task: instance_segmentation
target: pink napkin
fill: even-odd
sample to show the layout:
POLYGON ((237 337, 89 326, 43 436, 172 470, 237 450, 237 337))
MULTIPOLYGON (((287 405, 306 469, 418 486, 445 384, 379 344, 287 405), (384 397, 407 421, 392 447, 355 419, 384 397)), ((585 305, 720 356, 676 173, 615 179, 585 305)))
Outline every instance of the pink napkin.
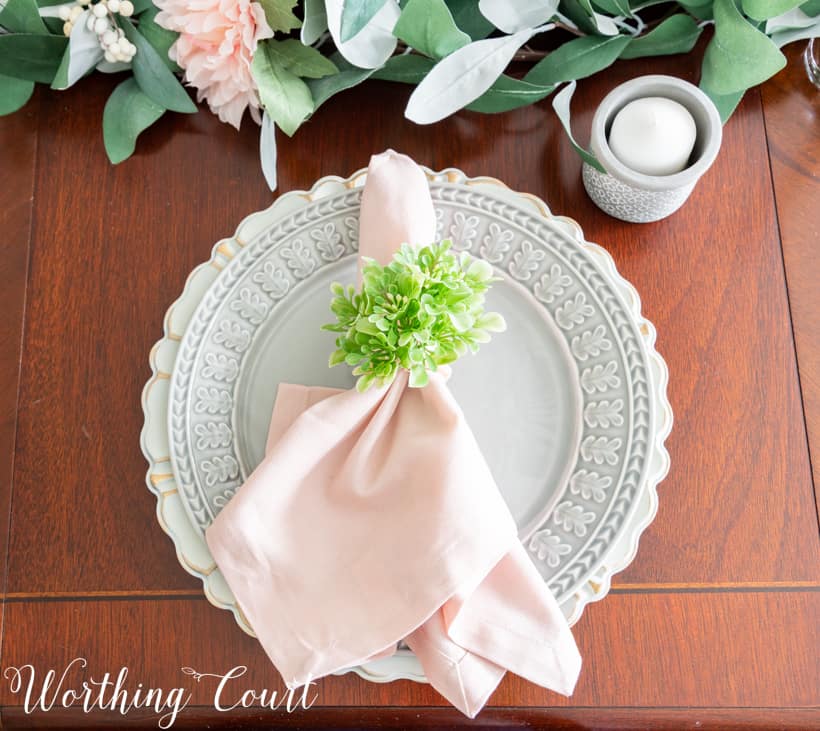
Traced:
MULTIPOLYGON (((569 696, 580 672, 581 659, 565 618, 517 537, 517 528, 459 407, 446 385, 448 372, 443 368, 421 389, 409 388, 407 372, 402 370, 391 385, 362 392, 284 384, 279 385, 264 459, 207 531, 206 538, 216 562, 270 659, 290 688, 395 651, 398 642, 404 639, 419 659, 431 684, 470 718, 481 709, 508 669, 535 683, 569 696)), ((435 240, 435 217, 426 177, 410 158, 391 151, 372 157, 361 205, 360 253, 386 264, 401 243, 428 244, 435 240)))

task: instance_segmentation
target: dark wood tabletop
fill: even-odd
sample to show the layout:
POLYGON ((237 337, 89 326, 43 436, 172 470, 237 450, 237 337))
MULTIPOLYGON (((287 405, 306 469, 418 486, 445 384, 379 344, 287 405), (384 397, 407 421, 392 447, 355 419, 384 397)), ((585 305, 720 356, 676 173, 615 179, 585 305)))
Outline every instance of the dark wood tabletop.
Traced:
MULTIPOLYGON (((136 156, 116 168, 108 164, 102 144, 100 115, 116 79, 98 75, 63 93, 40 89, 22 112, 0 119, 0 509, 3 560, 2 668, 32 664, 40 677, 82 656, 92 677, 128 667, 129 687, 186 688, 193 696, 174 728, 277 724, 303 727, 548 726, 559 728, 820 728, 820 533, 810 457, 820 461, 820 93, 808 83, 795 43, 786 70, 747 96, 726 126, 720 155, 680 212, 659 223, 632 226, 609 217, 592 205, 582 187, 578 162, 548 102, 501 115, 459 114, 434 126, 418 127, 402 118, 408 87, 375 81, 333 98, 291 139, 280 139, 279 192, 306 188, 324 174, 346 175, 366 165, 370 154, 392 146, 434 169, 455 166, 472 176, 489 175, 545 199, 553 211, 577 219, 589 240, 605 246, 641 296, 644 314, 658 327, 658 348, 670 367, 669 395, 676 421, 668 443, 673 468, 659 489, 660 507, 630 567, 615 577, 608 597, 586 608, 574 631, 585 662, 576 692, 569 700, 508 675, 475 722, 465 720, 428 686, 405 681, 376 685, 351 674, 320 680, 314 707, 293 714, 261 707, 222 713, 213 706, 214 683, 182 674, 181 666, 217 674, 243 664, 249 669, 230 689, 285 689, 257 642, 240 631, 230 613, 210 606, 198 581, 183 571, 155 516, 156 500, 144 486, 146 464, 140 451, 141 391, 149 376, 148 353, 161 334, 164 312, 180 293, 188 274, 244 216, 272 202, 258 164, 258 129, 247 121, 239 134, 204 110, 194 116, 168 114, 140 139, 136 156)), ((157 726, 156 712, 51 708, 26 715, 23 695, 0 676, 0 726, 157 726)), ((644 73, 669 73, 697 82, 699 59, 698 54, 620 63, 580 85, 572 106, 577 135, 586 140, 594 108, 615 84, 644 73)))

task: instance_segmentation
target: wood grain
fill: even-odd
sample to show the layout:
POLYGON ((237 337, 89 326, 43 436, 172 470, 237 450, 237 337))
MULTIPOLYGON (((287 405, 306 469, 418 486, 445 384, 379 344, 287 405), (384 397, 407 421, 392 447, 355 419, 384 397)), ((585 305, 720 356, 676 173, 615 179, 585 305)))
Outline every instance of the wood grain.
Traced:
MULTIPOLYGON (((709 707, 806 708, 820 705, 817 671, 820 666, 820 592, 760 593, 614 595, 588 609, 574 630, 585 664, 574 696, 569 700, 508 674, 488 704, 493 707, 709 707)), ((129 689, 141 681, 145 687, 184 688, 192 692, 191 704, 212 705, 218 680, 206 677, 197 683, 180 671, 184 665, 202 673, 225 673, 238 664, 248 667, 245 676, 229 682, 221 699, 224 705, 233 704, 247 689, 284 691, 284 685, 256 641, 238 631, 230 614, 210 606, 205 600, 55 601, 8 603, 3 667, 32 664, 43 674, 50 668, 61 670, 77 656, 88 660, 85 673, 75 672, 67 678, 100 677, 107 671, 116 675, 122 666, 128 666, 129 689)), ((446 702, 427 685, 405 681, 376 685, 351 674, 323 679, 318 683, 316 706, 443 706, 446 702)), ((22 697, 11 693, 7 681, 0 682, 0 706, 22 706, 22 697)))
MULTIPOLYGON (((820 541, 780 241, 782 235, 804 388, 811 389, 820 371, 813 354, 818 293, 810 272, 817 259, 801 231, 816 231, 818 209, 797 205, 808 177, 816 184, 816 147, 787 144, 799 132, 787 118, 817 107, 798 84, 802 69, 793 64, 765 95, 766 125, 759 92, 750 93, 726 128, 721 155, 680 212, 657 224, 631 225, 612 220, 592 205, 581 187, 578 161, 547 102, 501 116, 464 113, 428 128, 411 125, 400 115, 410 89, 377 81, 332 99, 294 136, 280 141, 280 191, 307 188, 323 174, 348 175, 385 147, 400 149, 433 168, 459 167, 470 175, 490 175, 546 199, 554 212, 578 219, 589 239, 604 245, 639 292, 671 372, 669 392, 677 422, 668 446, 673 469, 660 489, 660 514, 643 536, 637 557, 605 601, 588 607, 575 632, 586 661, 577 693, 568 701, 514 678, 505 679, 478 726, 534 724, 565 728, 676 728, 700 721, 703 728, 818 728, 820 541), (781 129, 767 142, 767 124, 781 129)), ((277 676, 254 640, 241 633, 228 613, 207 605, 198 582, 182 570, 155 519, 155 501, 144 486, 145 464, 139 449, 140 392, 149 375, 147 353, 161 334, 163 316, 193 267, 248 214, 271 203, 258 166, 258 129, 247 123, 238 134, 206 112, 194 116, 168 115, 140 138, 137 156, 116 168, 106 163, 99 131, 99 115, 116 80, 97 76, 58 96, 44 94, 35 119, 19 115, 0 122, 0 135, 13 135, 13 146, 3 145, 3 215, 17 221, 3 231, 25 231, 31 214, 31 257, 3 241, 9 317, 0 326, 0 366, 16 380, 23 298, 27 296, 4 600, 2 666, 31 662, 45 670, 83 654, 100 673, 126 665, 143 682, 178 686, 182 664, 212 673, 247 663, 252 686, 279 688, 277 676)), ((430 688, 405 681, 379 687, 349 675, 321 681, 322 715, 306 713, 302 725, 411 727, 418 723, 449 728, 459 719, 430 688)), ((610 88, 647 70, 646 62, 626 62, 581 83, 572 105, 576 136, 586 140, 593 110, 610 88)), ((207 687, 199 684, 190 724, 264 724, 272 719, 255 712, 240 720, 209 712, 207 687)), ((696 80, 696 55, 653 60, 651 71, 696 80)), ((1 723, 19 728, 32 722, 0 681, 1 723)), ((0 428, 0 470, 6 465, 15 431, 5 416, 0 428)), ((90 719, 69 712, 35 720, 80 728, 90 719)), ((10 488, 0 483, 0 528, 9 510, 10 488)), ((12 398, 4 390, 0 413, 15 416, 12 398)), ((807 395, 810 434, 820 410, 807 395)))
POLYGON ((820 274, 820 169, 820 93, 809 81, 805 74, 794 73, 793 69, 800 66, 803 44, 794 43, 784 49, 791 65, 762 87, 763 105, 782 247, 786 272, 810 450, 816 470, 820 459, 820 308, 818 304, 818 278, 820 274))
MULTIPOLYGON (((605 245, 643 297, 644 309, 660 331, 659 347, 671 370, 670 396, 678 422, 669 443, 674 469, 663 486, 660 512, 624 580, 636 582, 763 581, 820 579, 820 557, 800 404, 759 100, 752 94, 728 127, 722 155, 681 213, 657 225, 633 226, 608 218, 590 203, 580 187, 579 164, 545 104, 504 115, 463 114, 427 129, 401 119, 407 87, 376 83, 330 100, 291 141, 283 141, 280 162, 281 190, 305 188, 324 173, 347 174, 366 164, 369 153, 393 146, 434 167, 457 165, 473 175, 488 173, 547 199, 555 211, 580 219, 589 238, 605 245), (366 131, 345 123, 370 102, 366 131), (732 206, 721 204, 724 188, 733 178, 747 183, 733 188, 732 206)), ((139 155, 119 167, 108 166, 99 139, 90 134, 111 85, 106 79, 84 83, 80 105, 69 91, 65 97, 71 115, 51 105, 43 110, 42 129, 61 132, 43 135, 39 150, 38 204, 30 277, 31 295, 22 382, 8 592, 191 588, 196 582, 175 565, 170 544, 154 522, 152 498, 142 487, 145 466, 137 446, 142 420, 138 394, 147 376, 147 353, 159 333, 164 310, 178 295, 188 271, 247 214, 270 200, 258 169, 254 128, 237 134, 208 115, 170 116, 141 140, 139 155), (87 168, 95 171, 95 186, 78 189, 75 183, 87 168), (44 551, 41 535, 51 535, 44 551)), ((608 88, 641 68, 628 62, 583 85, 574 108, 583 137, 593 109, 608 88)))
MULTIPOLYGON (((0 117, 0 231, 4 232, 0 240, 0 344, 0 475, 0 542, 4 558, 7 554, 8 533, 17 418, 18 394, 21 361, 27 276, 33 214, 34 188, 37 142, 37 115, 40 97, 36 95, 23 110, 12 116, 0 117)), ((4 559, 0 568, 0 586, 5 587, 7 565, 4 559)))

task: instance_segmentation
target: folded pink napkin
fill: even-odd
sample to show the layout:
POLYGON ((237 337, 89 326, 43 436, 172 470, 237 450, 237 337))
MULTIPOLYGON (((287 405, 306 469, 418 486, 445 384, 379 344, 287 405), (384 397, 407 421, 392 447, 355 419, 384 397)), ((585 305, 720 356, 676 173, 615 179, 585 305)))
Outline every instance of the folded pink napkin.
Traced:
MULTIPOLYGON (((579 675, 581 658, 564 616, 517 538, 517 528, 460 409, 446 385, 448 369, 440 369, 424 388, 409 388, 407 371, 401 371, 391 385, 362 392, 283 384, 279 385, 264 459, 205 534, 211 552, 262 645, 290 688, 394 651, 403 639, 418 657, 432 686, 471 718, 481 709, 508 669, 533 682, 569 696, 579 675)), ((435 217, 426 177, 410 158, 391 151, 372 157, 360 209, 360 253, 386 265, 402 243, 427 245, 435 239, 435 217)))

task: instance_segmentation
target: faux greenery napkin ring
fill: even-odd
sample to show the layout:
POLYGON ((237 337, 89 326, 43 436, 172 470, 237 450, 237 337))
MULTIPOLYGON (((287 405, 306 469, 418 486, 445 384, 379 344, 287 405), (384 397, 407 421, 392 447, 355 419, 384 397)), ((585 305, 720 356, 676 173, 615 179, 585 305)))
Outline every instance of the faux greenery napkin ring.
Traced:
POLYGON ((466 253, 456 254, 450 250, 450 240, 418 248, 404 243, 388 265, 382 266, 372 259, 363 257, 361 291, 335 283, 330 287, 334 297, 330 306, 339 321, 322 327, 340 334, 336 341, 337 348, 330 357, 330 366, 346 363, 354 367, 353 374, 358 376, 357 389, 364 392, 372 385, 383 386, 391 383, 401 367, 409 371, 411 388, 427 385, 429 373, 469 352, 476 353, 481 343, 489 342, 491 333, 506 330, 506 324, 501 314, 484 311, 485 294, 496 279, 489 264, 466 253))

